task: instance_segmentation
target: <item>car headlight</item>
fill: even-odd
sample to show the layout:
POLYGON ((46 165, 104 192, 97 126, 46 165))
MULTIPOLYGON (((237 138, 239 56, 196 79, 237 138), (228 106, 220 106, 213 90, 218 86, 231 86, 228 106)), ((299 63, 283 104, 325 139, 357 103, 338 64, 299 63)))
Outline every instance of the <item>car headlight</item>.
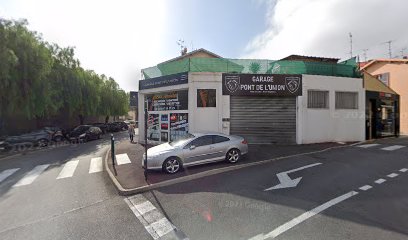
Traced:
POLYGON ((4 141, 0 141, 0 145, 3 145, 5 142, 4 141))
POLYGON ((85 132, 84 134, 79 135, 79 138, 82 138, 86 136, 85 132))

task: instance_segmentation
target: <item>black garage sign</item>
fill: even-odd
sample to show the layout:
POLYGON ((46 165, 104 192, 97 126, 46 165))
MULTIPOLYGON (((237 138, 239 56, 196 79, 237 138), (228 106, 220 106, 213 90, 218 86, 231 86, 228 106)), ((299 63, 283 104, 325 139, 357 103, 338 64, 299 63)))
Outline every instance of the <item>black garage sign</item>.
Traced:
POLYGON ((258 95, 281 96, 298 96, 302 95, 302 75, 296 75, 292 74, 288 75, 284 74, 222 74, 222 89, 223 95, 228 95, 251 96, 258 95))
POLYGON ((170 75, 154 78, 139 81, 139 90, 155 88, 169 86, 175 85, 184 84, 188 83, 188 74, 186 71, 185 73, 181 73, 170 75))

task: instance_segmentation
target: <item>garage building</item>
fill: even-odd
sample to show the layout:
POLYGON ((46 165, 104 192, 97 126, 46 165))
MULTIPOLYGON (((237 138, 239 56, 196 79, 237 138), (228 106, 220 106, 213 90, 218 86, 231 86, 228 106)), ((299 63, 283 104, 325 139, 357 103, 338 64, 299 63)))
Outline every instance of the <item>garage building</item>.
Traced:
POLYGON ((271 61, 267 60, 241 60, 225 59, 203 49, 201 49, 142 71, 144 79, 139 82, 139 141, 144 143, 144 107, 148 106, 148 140, 154 143, 170 141, 178 138, 190 132, 218 132, 245 137, 250 144, 298 144, 340 141, 360 141, 365 139, 365 91, 363 87, 363 80, 356 72, 356 66, 345 63, 339 63, 333 59, 298 56, 292 55, 290 60, 271 61))

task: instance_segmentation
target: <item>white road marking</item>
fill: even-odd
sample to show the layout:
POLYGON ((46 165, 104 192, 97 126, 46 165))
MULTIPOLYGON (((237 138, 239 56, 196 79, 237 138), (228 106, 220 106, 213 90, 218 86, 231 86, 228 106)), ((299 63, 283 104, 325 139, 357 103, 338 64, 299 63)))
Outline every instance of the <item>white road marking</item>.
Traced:
POLYGON ((61 171, 57 178, 58 179, 66 178, 71 177, 72 177, 74 173, 79 162, 79 160, 72 160, 70 161, 69 161, 65 164, 63 169, 61 171))
POLYGON ((359 145, 356 147, 364 148, 368 148, 380 145, 381 144, 365 144, 363 145, 359 145))
POLYGON ((387 177, 393 178, 398 176, 400 174, 392 173, 386 176, 389 176, 387 177))
POLYGON ((375 183, 380 184, 384 183, 386 180, 381 178, 377 180, 376 179, 375 183))
POLYGON ((299 216, 280 226, 262 237, 261 235, 256 235, 257 239, 261 239, 274 238, 287 231, 297 225, 316 215, 325 210, 349 198, 358 194, 358 192, 354 191, 352 191, 345 194, 331 200, 309 211, 304 213, 299 216))
POLYGON ((398 171, 402 172, 407 172, 408 170, 407 168, 403 168, 398 171))
POLYGON ((403 148, 406 146, 398 145, 394 145, 392 146, 387 147, 383 148, 380 149, 388 151, 392 151, 403 148))
POLYGON ((96 157, 98 158, 92 158, 90 164, 89 173, 94 173, 103 171, 103 169, 102 158, 100 157, 96 157))
POLYGON ((365 191, 366 191, 372 188, 373 187, 369 185, 365 185, 361 187, 358 189, 365 191))
POLYGON ((0 174, 0 183, 7 178, 13 174, 21 168, 13 168, 15 169, 10 169, 2 171, 0 174))
POLYGON ((140 214, 141 215, 142 215, 146 213, 155 209, 157 208, 149 201, 146 201, 140 204, 136 205, 135 204, 136 211, 137 209, 140 214))
POLYGON ((167 218, 163 218, 151 224, 150 225, 151 228, 156 232, 159 237, 162 237, 168 233, 172 231, 173 231, 174 227, 173 226, 167 218))
POLYGON ((153 239, 158 239, 174 231, 176 228, 153 204, 141 195, 137 195, 130 197, 123 199, 128 205, 134 214, 144 226, 147 232, 151 235, 153 239))
POLYGON ((40 174, 48 168, 49 164, 43 164, 45 165, 41 165, 37 166, 29 172, 21 179, 15 184, 14 183, 13 187, 17 187, 31 184, 40 174))
POLYGON ((125 152, 124 154, 120 154, 116 155, 116 161, 117 165, 127 164, 131 163, 131 162, 127 154, 125 152))

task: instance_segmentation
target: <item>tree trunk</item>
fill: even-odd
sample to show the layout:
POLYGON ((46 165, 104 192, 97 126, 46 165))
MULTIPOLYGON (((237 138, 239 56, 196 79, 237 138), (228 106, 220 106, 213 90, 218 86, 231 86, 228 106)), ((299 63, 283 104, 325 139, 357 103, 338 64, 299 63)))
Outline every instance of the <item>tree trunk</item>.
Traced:
POLYGON ((108 114, 105 118, 105 123, 108 123, 109 121, 109 116, 108 114))
POLYGON ((83 125, 84 123, 84 116, 80 114, 81 115, 77 115, 79 116, 80 125, 83 125))

